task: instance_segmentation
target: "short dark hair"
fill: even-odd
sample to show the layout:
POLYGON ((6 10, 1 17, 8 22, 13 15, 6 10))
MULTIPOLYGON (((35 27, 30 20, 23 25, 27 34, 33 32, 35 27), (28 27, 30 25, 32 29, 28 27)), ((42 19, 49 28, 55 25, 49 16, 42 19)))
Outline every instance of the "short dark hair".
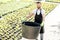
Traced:
POLYGON ((37 4, 40 3, 41 5, 41 2, 36 2, 37 4))

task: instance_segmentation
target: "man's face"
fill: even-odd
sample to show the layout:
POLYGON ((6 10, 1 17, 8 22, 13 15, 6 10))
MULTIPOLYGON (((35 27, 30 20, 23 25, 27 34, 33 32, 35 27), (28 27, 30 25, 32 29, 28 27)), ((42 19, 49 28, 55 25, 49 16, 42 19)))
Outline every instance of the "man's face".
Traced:
POLYGON ((41 8, 41 3, 37 2, 36 4, 38 9, 41 8))

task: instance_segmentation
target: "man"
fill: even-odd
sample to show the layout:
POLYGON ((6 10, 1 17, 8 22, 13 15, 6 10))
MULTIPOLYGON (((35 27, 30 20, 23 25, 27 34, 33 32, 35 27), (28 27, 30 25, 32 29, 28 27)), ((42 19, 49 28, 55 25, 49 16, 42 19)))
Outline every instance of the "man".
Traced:
MULTIPOLYGON (((35 18, 34 22, 36 22, 40 24, 41 24, 43 20, 44 23, 45 13, 45 11, 43 10, 41 6, 41 2, 40 1, 36 1, 36 6, 38 7, 31 12, 33 13, 31 13, 26 17, 28 18, 32 17, 34 14, 35 18)), ((41 35, 41 40, 43 40, 43 35, 44 31, 42 26, 41 29, 40 33, 41 35)))

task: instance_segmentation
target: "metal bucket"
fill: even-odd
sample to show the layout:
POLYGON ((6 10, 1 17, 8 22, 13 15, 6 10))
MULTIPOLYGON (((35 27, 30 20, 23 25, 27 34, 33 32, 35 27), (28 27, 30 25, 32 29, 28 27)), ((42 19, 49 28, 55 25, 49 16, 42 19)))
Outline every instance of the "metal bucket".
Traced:
POLYGON ((23 22, 22 25, 22 35, 24 38, 31 39, 36 39, 40 31, 40 24, 39 24, 35 22, 23 22))

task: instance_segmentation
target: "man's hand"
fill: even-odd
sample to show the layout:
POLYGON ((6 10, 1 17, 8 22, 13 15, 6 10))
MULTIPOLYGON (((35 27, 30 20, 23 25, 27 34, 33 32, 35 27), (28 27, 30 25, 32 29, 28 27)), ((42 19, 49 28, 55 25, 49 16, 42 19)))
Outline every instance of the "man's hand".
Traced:
POLYGON ((44 22, 42 22, 41 25, 42 27, 44 24, 44 22))

